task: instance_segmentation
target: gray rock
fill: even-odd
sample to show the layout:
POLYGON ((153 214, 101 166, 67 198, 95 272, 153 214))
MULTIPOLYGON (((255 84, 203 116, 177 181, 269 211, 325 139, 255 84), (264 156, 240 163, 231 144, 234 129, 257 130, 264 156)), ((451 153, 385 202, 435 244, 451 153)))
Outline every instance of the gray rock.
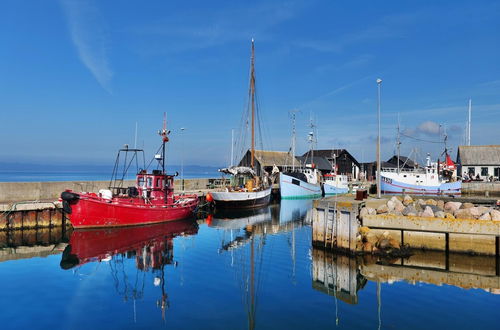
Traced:
POLYGON ((445 218, 446 216, 445 212, 441 211, 438 211, 434 213, 435 217, 438 218, 445 218))
POLYGON ((416 215, 418 211, 417 212, 416 208, 411 204, 406 207, 405 208, 402 213, 402 214, 406 216, 410 215, 410 213, 414 215, 416 215))
POLYGON ((434 213, 441 211, 443 211, 443 209, 436 205, 427 205, 427 207, 431 208, 434 213))
POLYGON ((443 200, 439 200, 438 202, 437 200, 437 205, 440 209, 444 210, 444 208, 445 202, 443 200))

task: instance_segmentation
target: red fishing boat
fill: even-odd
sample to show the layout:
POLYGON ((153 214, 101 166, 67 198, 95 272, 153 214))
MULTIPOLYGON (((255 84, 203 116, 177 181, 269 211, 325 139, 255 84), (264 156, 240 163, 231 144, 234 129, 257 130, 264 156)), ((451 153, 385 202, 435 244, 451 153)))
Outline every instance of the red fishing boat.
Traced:
POLYGON ((71 190, 67 190, 62 193, 63 209, 67 214, 74 228, 111 227, 149 224, 176 220, 186 218, 192 215, 198 205, 198 195, 174 195, 174 175, 167 175, 165 169, 165 145, 169 141, 165 118, 162 129, 158 132, 162 138, 162 144, 154 158, 158 163, 157 169, 147 170, 144 162, 143 170, 138 165, 140 153, 144 161, 144 151, 140 149, 130 149, 126 146, 118 152, 109 189, 101 189, 98 193, 90 192, 75 192, 71 190), (129 187, 124 187, 126 172, 135 161, 137 170, 135 186, 129 187), (117 173, 123 167, 123 173, 117 173))

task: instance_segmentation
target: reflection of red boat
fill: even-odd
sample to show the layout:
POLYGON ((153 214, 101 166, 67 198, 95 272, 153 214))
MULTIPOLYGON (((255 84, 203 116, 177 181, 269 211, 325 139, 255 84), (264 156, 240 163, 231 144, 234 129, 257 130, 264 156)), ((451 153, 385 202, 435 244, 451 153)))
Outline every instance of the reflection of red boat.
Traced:
POLYGON ((172 250, 172 239, 177 236, 191 235, 196 234, 198 230, 198 226, 196 222, 192 220, 181 220, 151 225, 120 228, 109 228, 82 230, 77 230, 72 232, 69 244, 64 251, 61 262, 61 268, 68 269, 89 262, 100 261, 114 255, 129 252, 135 252, 138 256, 142 255, 142 249, 146 247, 151 255, 151 260, 149 264, 138 260, 138 268, 145 270, 150 266, 155 269, 163 265, 166 262, 156 259, 162 259, 156 255, 167 250, 172 250))
POLYGON ((136 187, 123 187, 123 183, 127 170, 134 161, 138 163, 138 153, 144 154, 143 150, 124 148, 119 151, 109 190, 104 189, 99 191, 99 194, 93 193, 76 193, 70 190, 64 191, 61 195, 63 202, 63 209, 67 213, 74 228, 106 227, 148 224, 162 222, 186 218, 192 215, 198 204, 198 197, 194 195, 174 195, 174 176, 165 174, 165 145, 168 140, 168 132, 166 128, 166 122, 164 121, 163 129, 159 132, 162 137, 162 145, 160 154, 155 155, 159 168, 150 172, 137 168, 136 187), (116 173, 119 168, 123 168, 124 172, 121 176, 116 173), (124 154, 124 164, 120 164, 120 154, 124 154), (132 152, 132 156, 127 155, 132 152))

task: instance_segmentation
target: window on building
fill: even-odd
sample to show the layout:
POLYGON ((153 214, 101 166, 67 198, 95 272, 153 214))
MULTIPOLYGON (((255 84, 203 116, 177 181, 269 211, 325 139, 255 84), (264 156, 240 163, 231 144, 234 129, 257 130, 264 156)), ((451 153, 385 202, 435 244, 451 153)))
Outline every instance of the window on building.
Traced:
POLYGON ((468 171, 469 176, 471 176, 471 177, 475 175, 475 168, 473 167, 468 167, 467 173, 468 171))
POLYGON ((489 167, 481 167, 481 176, 487 176, 489 175, 488 168, 489 167))
POLYGON ((494 168, 494 175, 496 178, 500 178, 500 167, 496 167, 498 168, 494 168))

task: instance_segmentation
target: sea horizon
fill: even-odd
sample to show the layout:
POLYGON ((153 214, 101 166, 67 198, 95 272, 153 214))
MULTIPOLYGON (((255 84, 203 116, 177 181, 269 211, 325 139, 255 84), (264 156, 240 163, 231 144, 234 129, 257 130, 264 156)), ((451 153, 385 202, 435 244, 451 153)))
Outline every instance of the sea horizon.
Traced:
MULTIPOLYGON (((66 164, 4 163, 0 162, 0 182, 28 182, 81 181, 105 181, 110 180, 113 172, 113 166, 105 165, 66 164)), ((179 165, 167 165, 166 170, 168 174, 178 174, 177 180, 182 177, 185 179, 208 178, 217 178, 221 175, 217 170, 221 167, 194 165, 185 165, 182 167, 179 165)), ((134 179, 136 170, 132 169, 125 177, 127 179, 134 179)))

